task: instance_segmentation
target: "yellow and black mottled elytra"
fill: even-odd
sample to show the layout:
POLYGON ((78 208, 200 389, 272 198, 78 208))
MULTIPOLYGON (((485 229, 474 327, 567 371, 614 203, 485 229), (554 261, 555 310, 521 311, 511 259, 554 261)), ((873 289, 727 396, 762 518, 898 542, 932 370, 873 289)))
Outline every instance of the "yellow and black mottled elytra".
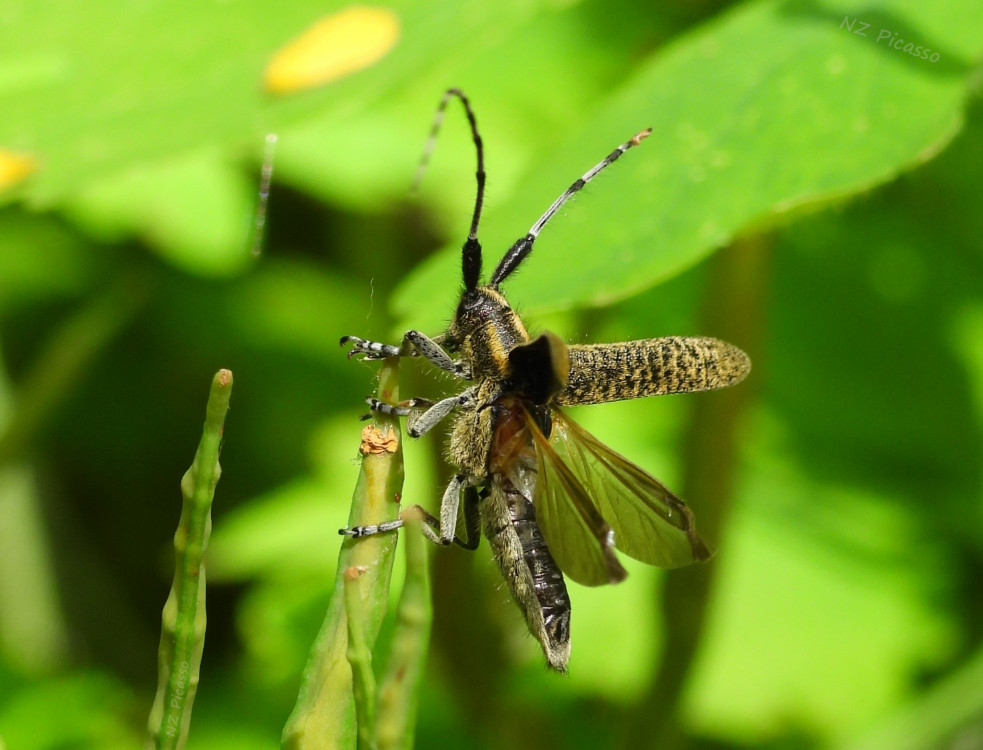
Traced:
POLYGON ((750 368, 750 361, 745 353, 733 345, 712 338, 665 337, 609 344, 574 345, 569 347, 570 371, 567 384, 557 396, 557 403, 564 405, 593 404, 658 395, 712 390, 733 385, 745 377, 750 368))
MULTIPOLYGON (((458 89, 448 89, 440 103, 426 154, 430 153, 445 108, 452 97, 462 101, 477 152, 477 192, 470 230, 462 248, 463 290, 452 322, 444 333, 433 338, 411 329, 397 346, 346 336, 340 343, 352 345, 348 355, 371 359, 418 356, 469 384, 460 394, 435 402, 416 398, 393 405, 369 399, 370 409, 407 418, 407 433, 417 438, 454 413, 447 457, 458 470, 444 492, 438 518, 424 511, 424 534, 436 544, 476 548, 483 533, 514 598, 552 668, 565 672, 569 660, 571 609, 564 576, 586 585, 613 584, 627 577, 614 549, 649 564, 671 568, 709 559, 711 552, 697 533, 692 511, 659 481, 600 442, 566 417, 560 407, 721 388, 740 382, 750 370, 750 358, 736 346, 710 338, 667 337, 608 344, 568 345, 548 330, 533 339, 498 287, 527 258, 540 231, 570 196, 650 133, 649 129, 633 136, 573 183, 505 254, 486 284, 481 285, 481 247, 476 236, 483 203, 485 178, 483 146, 468 98, 458 89), (462 507, 464 536, 458 535, 462 507)), ((400 528, 402 520, 340 530, 353 538, 400 528)))

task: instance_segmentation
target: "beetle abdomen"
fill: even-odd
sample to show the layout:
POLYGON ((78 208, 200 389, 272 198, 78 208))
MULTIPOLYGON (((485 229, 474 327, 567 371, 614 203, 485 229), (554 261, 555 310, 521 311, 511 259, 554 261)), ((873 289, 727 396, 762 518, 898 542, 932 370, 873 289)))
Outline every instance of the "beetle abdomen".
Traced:
POLYGON ((520 493, 508 484, 506 491, 513 525, 523 550, 523 556, 532 576, 537 597, 542 611, 545 627, 556 647, 562 645, 569 650, 571 606, 562 573, 551 554, 535 518, 534 505, 520 493))
MULTIPOLYGON (((531 633, 537 638, 551 667, 560 671, 566 671, 570 650, 570 629, 571 607, 563 576, 549 550, 536 521, 534 507, 528 498, 505 476, 495 474, 489 495, 482 500, 482 518, 485 534, 493 550, 495 558, 517 604, 523 612, 531 633)), ((527 475, 534 483, 535 471, 527 475)))

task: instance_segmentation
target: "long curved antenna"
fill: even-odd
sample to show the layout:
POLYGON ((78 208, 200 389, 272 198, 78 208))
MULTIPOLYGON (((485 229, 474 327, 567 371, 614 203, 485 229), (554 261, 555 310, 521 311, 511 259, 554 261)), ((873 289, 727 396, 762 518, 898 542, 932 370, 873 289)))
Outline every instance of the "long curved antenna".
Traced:
POLYGON ((462 247, 462 269, 465 288, 470 291, 476 288, 480 279, 482 258, 480 244, 477 238, 477 232, 483 205, 486 175, 484 165, 483 143, 478 130, 476 118, 466 95, 460 89, 450 88, 444 94, 436 112, 430 134, 414 180, 413 189, 418 187, 427 167, 436 143, 436 139, 444 118, 444 113, 448 103, 453 96, 462 102, 472 133, 477 155, 476 181, 477 188, 474 208, 468 237, 462 247))
POLYGON ((527 234, 515 242, 499 263, 492 276, 489 285, 495 288, 514 271, 531 251, 534 242, 545 225, 572 195, 579 191, 600 172, 615 161, 627 150, 638 145, 651 134, 652 129, 648 128, 633 136, 630 140, 620 145, 605 158, 589 170, 554 201, 546 211, 533 225, 527 234))

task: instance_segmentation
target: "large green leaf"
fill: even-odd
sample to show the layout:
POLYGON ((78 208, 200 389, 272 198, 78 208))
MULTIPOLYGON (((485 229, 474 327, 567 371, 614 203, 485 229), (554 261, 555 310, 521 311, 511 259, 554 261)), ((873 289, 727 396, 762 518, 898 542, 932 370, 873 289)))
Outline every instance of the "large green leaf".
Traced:
MULTIPOLYGON (((560 213, 545 230, 525 270, 508 283, 510 294, 529 311, 601 304, 636 293, 688 267, 748 228, 799 207, 838 198, 870 188, 931 157, 959 131, 969 66, 983 47, 978 31, 983 25, 983 6, 970 0, 929 8, 911 0, 896 0, 854 11, 815 3, 768 0, 746 4, 653 53, 608 100, 600 102, 577 135, 543 154, 504 207, 487 213, 482 238, 490 266, 565 186, 618 143, 647 125, 654 128, 653 136, 585 191, 589 194, 560 213), (882 30, 938 53, 937 61, 924 60, 877 40, 882 30)), ((396 313, 416 324, 435 324, 451 305, 431 290, 454 288, 459 277, 457 247, 449 247, 426 263, 402 286, 395 300, 396 313)), ((485 142, 494 143, 495 134, 485 131, 485 142)))

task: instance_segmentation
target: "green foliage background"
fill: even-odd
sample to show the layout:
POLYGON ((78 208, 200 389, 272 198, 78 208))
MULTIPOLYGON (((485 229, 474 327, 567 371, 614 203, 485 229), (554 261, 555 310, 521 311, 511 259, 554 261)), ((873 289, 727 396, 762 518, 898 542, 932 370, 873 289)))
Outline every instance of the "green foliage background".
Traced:
MULTIPOLYGON (((327 600, 354 475, 362 397, 373 390, 374 367, 347 362, 336 341, 344 333, 394 341, 408 325, 436 333, 452 311, 473 190, 473 147, 458 111, 448 119, 419 196, 408 191, 440 92, 453 84, 471 95, 487 149, 488 199, 482 234, 489 267, 569 182, 637 130, 651 125, 654 135, 560 212, 507 292, 532 327, 549 327, 574 342, 670 335, 719 335, 748 350, 756 368, 738 391, 591 407, 575 417, 610 444, 686 494, 718 552, 699 579, 711 584, 706 612, 667 621, 659 602, 685 601, 690 570, 664 574, 632 563, 627 583, 595 591, 573 586, 573 653, 569 677, 547 674, 486 553, 439 550, 433 556, 434 634, 420 702, 417 747, 558 747, 983 748, 983 253, 983 105, 979 102, 983 7, 977 1, 844 3, 804 0, 643 5, 622 0, 389 3, 403 26, 399 45, 376 66, 314 91, 275 98, 260 91, 263 69, 278 48, 335 6, 301 2, 5 2, 0 37, 0 148, 34 154, 40 170, 0 196, 0 733, 8 748, 124 748, 140 741, 154 691, 160 611, 168 590, 170 542, 180 511, 179 481, 194 454, 209 379, 220 366, 235 371, 209 555, 209 625, 190 748, 276 747, 327 600), (249 246, 264 135, 279 134, 266 245, 256 260, 249 246), (893 37, 932 49, 934 63, 888 46, 893 37), (680 636, 692 639, 696 659, 673 659, 680 636), (713 406, 734 409, 733 428, 719 429, 713 406)), ((435 507, 445 474, 438 437, 407 445, 405 500, 435 507)), ((403 394, 432 394, 450 385, 407 365, 403 394)))

